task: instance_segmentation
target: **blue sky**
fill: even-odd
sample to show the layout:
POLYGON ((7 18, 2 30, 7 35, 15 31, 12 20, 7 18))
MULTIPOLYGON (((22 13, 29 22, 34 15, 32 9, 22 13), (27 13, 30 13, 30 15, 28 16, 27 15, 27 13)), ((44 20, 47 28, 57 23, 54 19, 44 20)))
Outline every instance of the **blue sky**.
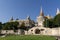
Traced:
POLYGON ((52 16, 55 16, 56 14, 56 8, 60 8, 60 0, 0 0, 0 22, 4 22, 2 23, 9 21, 12 16, 13 16, 15 20, 17 18, 22 19, 26 19, 27 16, 30 16, 32 20, 35 20, 36 22, 36 19, 40 12, 40 7, 42 6, 44 14, 47 15, 48 14, 52 16))

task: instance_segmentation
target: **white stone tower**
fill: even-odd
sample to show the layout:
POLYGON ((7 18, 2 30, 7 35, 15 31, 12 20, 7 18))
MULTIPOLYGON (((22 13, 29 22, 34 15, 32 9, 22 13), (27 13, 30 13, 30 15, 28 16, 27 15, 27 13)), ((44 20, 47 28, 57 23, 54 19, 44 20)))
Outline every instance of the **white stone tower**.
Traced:
POLYGON ((43 27, 44 16, 43 11, 41 6, 40 13, 40 14, 37 18, 37 22, 39 27, 43 27))

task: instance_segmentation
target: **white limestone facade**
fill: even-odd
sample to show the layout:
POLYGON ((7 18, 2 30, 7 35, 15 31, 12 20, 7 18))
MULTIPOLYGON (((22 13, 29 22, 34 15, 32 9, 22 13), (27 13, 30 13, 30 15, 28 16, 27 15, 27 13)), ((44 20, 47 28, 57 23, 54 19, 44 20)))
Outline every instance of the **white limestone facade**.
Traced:
POLYGON ((40 17, 37 17, 38 26, 43 27, 44 17, 42 16, 38 16, 40 17))

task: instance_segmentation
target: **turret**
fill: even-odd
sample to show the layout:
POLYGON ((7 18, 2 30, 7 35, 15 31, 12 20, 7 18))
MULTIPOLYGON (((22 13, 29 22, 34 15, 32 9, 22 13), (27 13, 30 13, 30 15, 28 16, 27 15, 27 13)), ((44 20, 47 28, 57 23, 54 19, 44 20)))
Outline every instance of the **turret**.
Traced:
POLYGON ((15 20, 13 18, 13 15, 10 20, 11 21, 15 20))
POLYGON ((27 16, 27 20, 30 20, 30 16, 27 16))
POLYGON ((56 15, 60 14, 60 11, 58 7, 57 10, 56 15))
POLYGON ((44 20, 44 16, 43 11, 41 6, 40 13, 40 14, 37 18, 37 22, 39 27, 43 27, 44 25, 43 24, 44 20))

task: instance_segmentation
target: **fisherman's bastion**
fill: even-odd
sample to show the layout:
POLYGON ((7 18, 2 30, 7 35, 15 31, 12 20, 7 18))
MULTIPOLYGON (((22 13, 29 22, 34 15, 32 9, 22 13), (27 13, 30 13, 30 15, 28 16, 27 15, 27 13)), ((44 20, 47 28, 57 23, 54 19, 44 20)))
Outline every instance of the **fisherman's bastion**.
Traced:
MULTIPOLYGON (((22 35, 20 34, 29 35, 54 35, 52 36, 58 35, 59 37, 60 33, 60 28, 59 27, 55 28, 45 28, 43 24, 44 21, 46 17, 49 19, 53 18, 52 17, 48 15, 46 16, 44 16, 44 12, 43 11, 41 6, 40 12, 38 17, 37 15, 37 19, 35 23, 34 21, 30 19, 30 17, 29 15, 26 19, 22 20, 20 20, 16 19, 18 20, 13 20, 13 16, 9 21, 10 22, 18 21, 20 25, 24 20, 25 26, 31 27, 30 28, 28 31, 19 29, 18 28, 17 32, 15 32, 12 30, 1 30, 1 33, 4 34, 15 34, 22 35), (33 27, 32 24, 36 25, 33 27)), ((60 12, 58 8, 57 9, 56 14, 57 16, 60 12)))

